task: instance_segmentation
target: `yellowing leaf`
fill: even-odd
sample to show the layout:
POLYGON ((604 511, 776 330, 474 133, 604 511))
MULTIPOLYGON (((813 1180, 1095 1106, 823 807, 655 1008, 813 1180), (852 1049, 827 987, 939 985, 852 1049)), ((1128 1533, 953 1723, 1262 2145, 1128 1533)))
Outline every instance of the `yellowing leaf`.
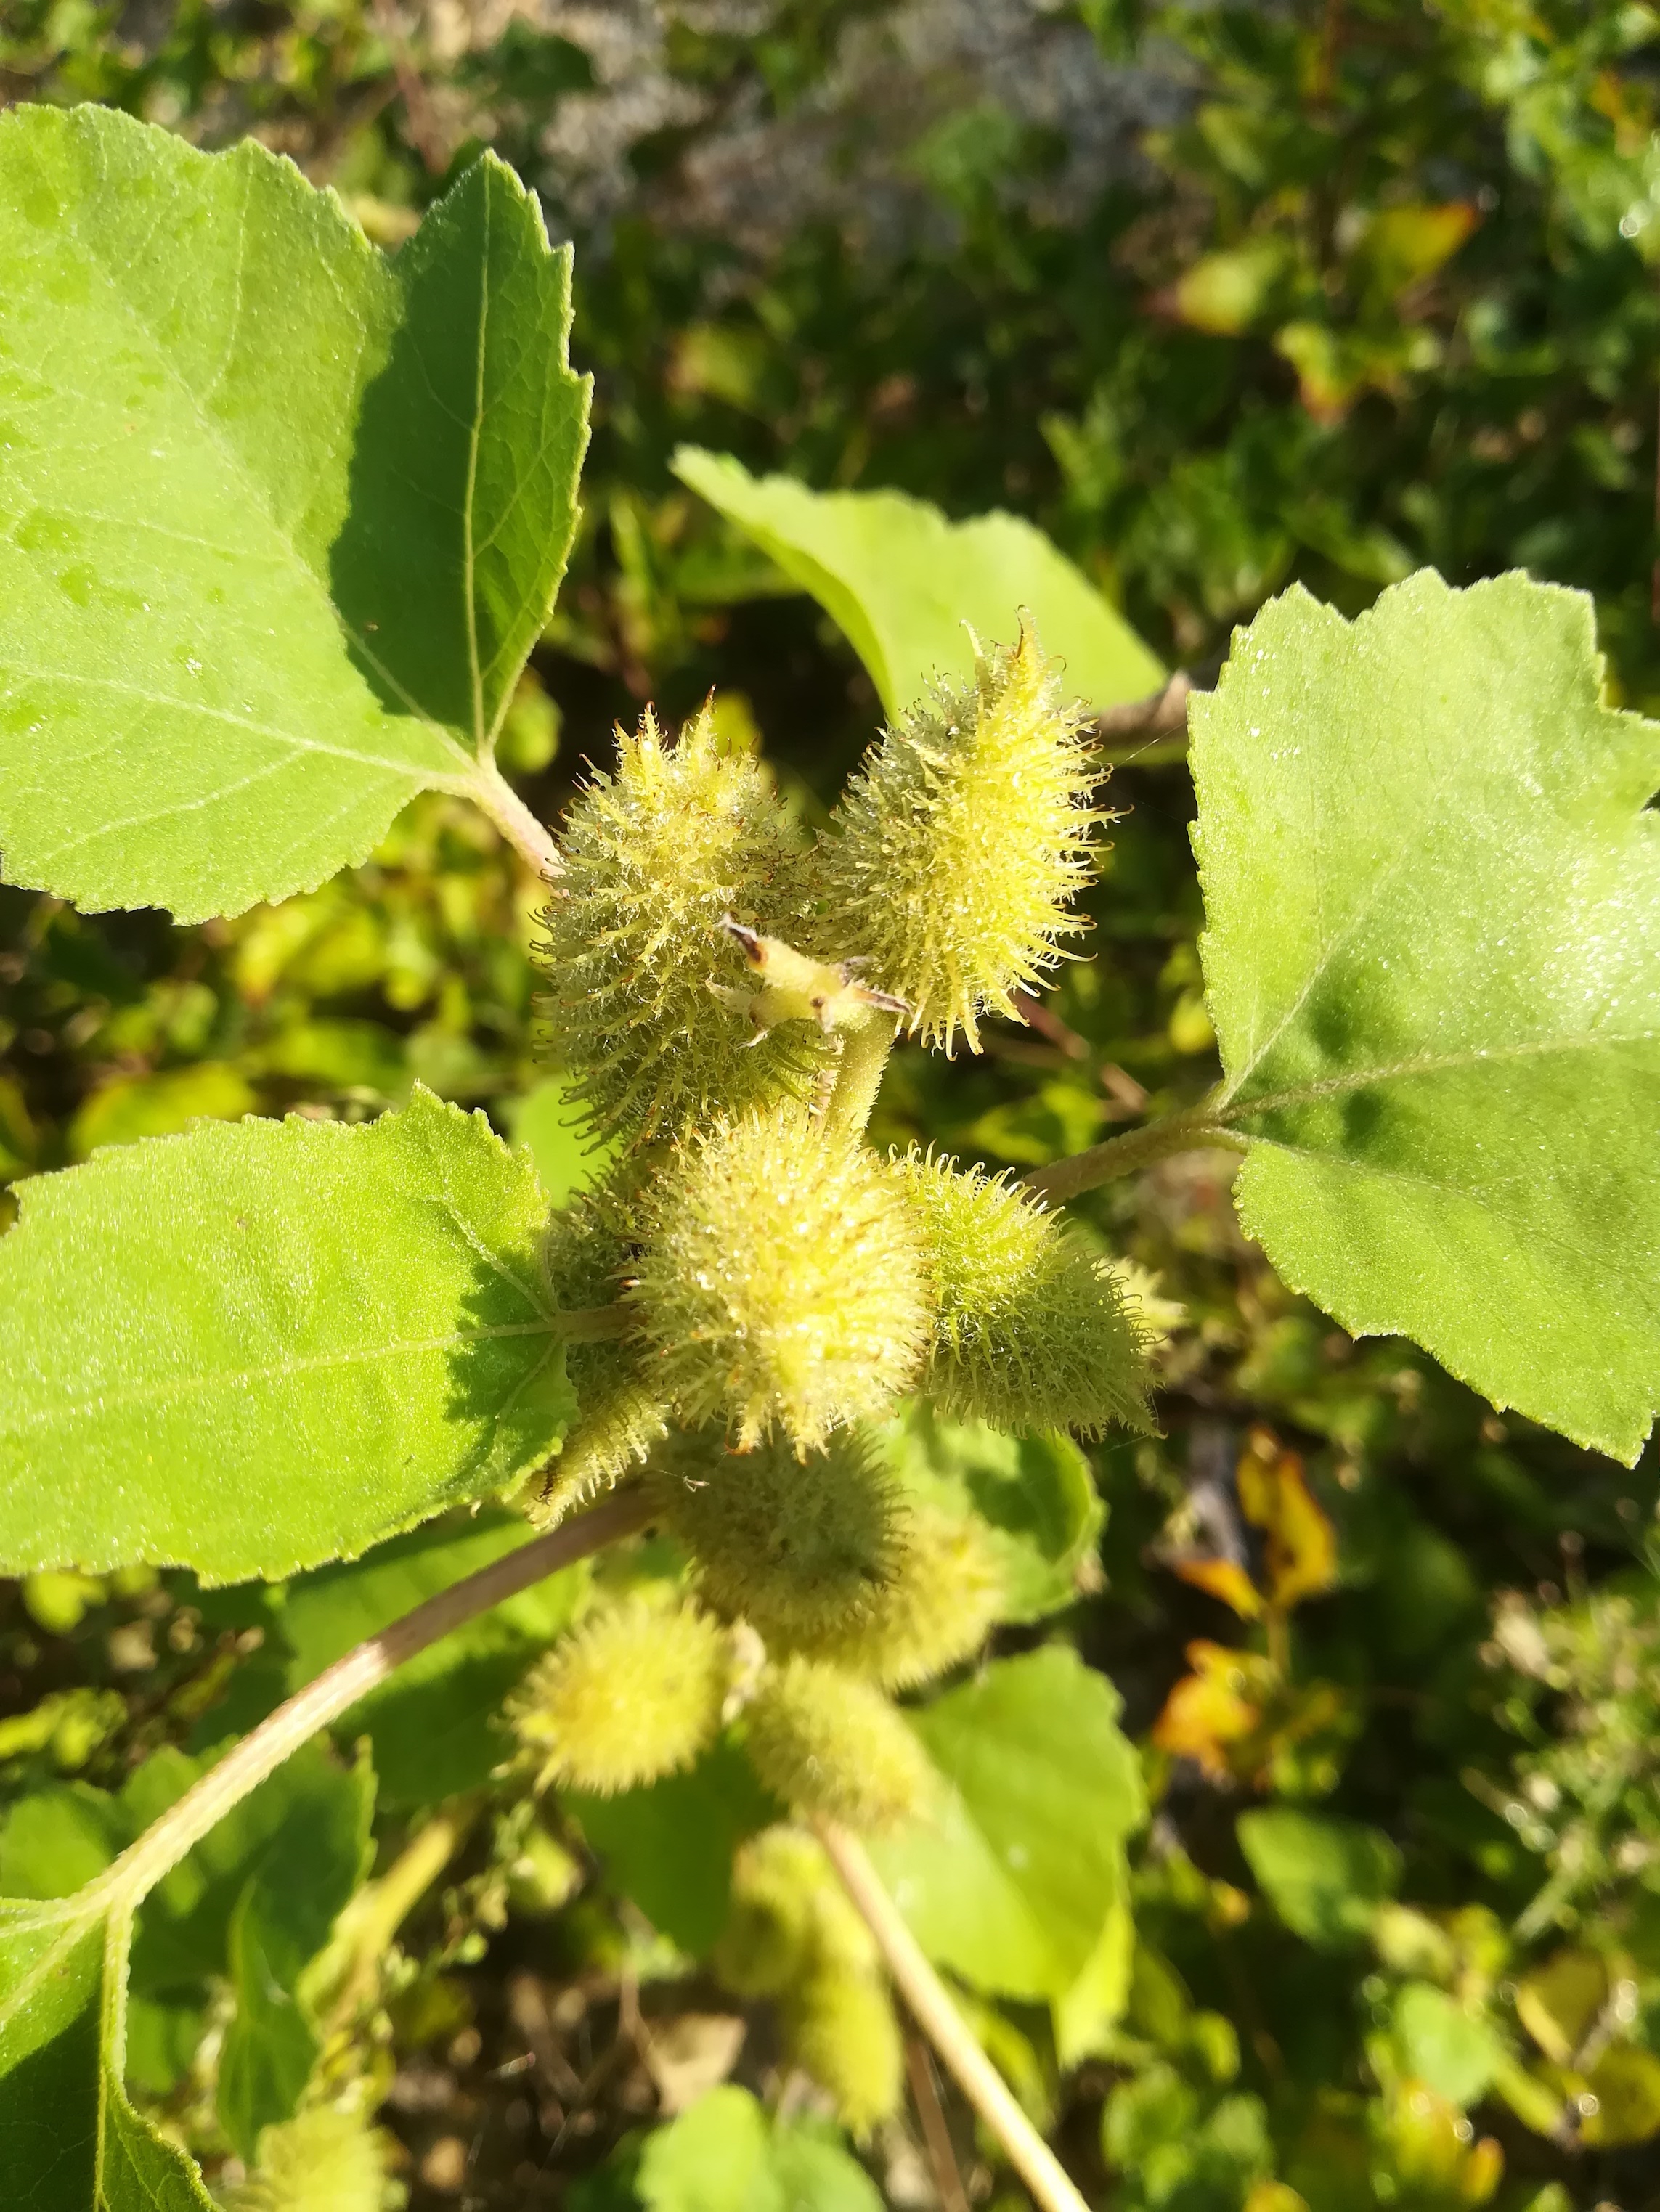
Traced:
POLYGON ((1231 1560, 1184 1556, 1170 1560, 1171 1569, 1180 1578, 1225 1602, 1243 1620, 1253 1620, 1260 1618, 1264 1607, 1262 1598, 1243 1568, 1231 1560))
POLYGON ((1336 1580, 1335 1531, 1307 1488, 1298 1455, 1279 1449, 1272 1437, 1260 1432, 1241 1460, 1236 1478, 1242 1509, 1249 1521, 1266 1532, 1268 1595, 1274 1607, 1284 1610, 1331 1587, 1336 1580))
POLYGON ((1560 1949, 1518 1984, 1516 1999, 1517 2015, 1548 2058, 1559 2066, 1569 2066, 1607 2001, 1610 1982, 1607 1963, 1599 1954, 1583 1948, 1569 1947, 1560 1949))
POLYGON ((1275 286, 1286 267, 1289 252, 1282 240, 1268 239, 1204 256, 1186 270, 1164 297, 1178 319, 1193 327, 1216 335, 1237 335, 1250 326, 1265 309, 1275 286))

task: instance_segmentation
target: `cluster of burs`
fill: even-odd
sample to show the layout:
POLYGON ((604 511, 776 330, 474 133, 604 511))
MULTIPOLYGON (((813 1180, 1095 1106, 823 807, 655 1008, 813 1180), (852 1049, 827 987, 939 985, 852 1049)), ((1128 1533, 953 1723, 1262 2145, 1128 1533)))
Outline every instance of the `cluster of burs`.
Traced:
POLYGON ((511 1717, 542 1784, 618 1791, 690 1765, 723 1726, 737 1730, 759 1776, 800 1824, 765 1832, 739 1854, 733 1915, 717 1963, 739 1994, 776 1996, 790 2050, 860 2130, 893 2110, 900 2090, 900 2045, 867 1935, 833 1881, 810 1828, 825 1819, 866 1832, 927 1814, 932 1770, 891 1699, 970 1656, 1000 1617, 1004 1599, 989 1530, 909 1496, 891 1465, 896 1406, 915 1392, 945 1414, 1017 1431, 1146 1425, 1142 1347, 1111 1269, 1089 1239, 1006 1182, 929 1155, 878 1153, 863 1134, 885 1055, 899 1029, 947 1052, 1060 958, 1103 811, 1087 729, 1027 624, 1014 645, 979 653, 973 679, 931 692, 874 744, 822 835, 807 836, 753 755, 724 744, 708 709, 671 742, 649 715, 573 805, 546 920, 550 1043, 597 1128, 619 1142, 608 1176, 553 1220, 546 1262, 554 1301, 613 1330, 568 1348, 580 1415, 535 1510, 547 1521, 632 1474, 691 1563, 684 1586, 659 1582, 595 1603, 523 1686, 511 1717))

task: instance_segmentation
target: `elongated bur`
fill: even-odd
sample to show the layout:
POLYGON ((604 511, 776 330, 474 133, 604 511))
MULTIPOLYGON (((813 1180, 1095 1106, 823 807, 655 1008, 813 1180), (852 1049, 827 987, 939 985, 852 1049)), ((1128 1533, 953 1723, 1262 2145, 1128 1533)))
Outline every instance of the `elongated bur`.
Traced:
POLYGON ((404 2203, 404 2191, 389 2178, 392 2138, 371 2126, 358 2111, 320 2105, 259 2131, 255 2172, 230 2197, 231 2212, 388 2212, 404 2203))
POLYGON ((795 910, 790 887, 802 843, 757 760, 722 744, 708 708, 670 744, 649 712, 633 737, 619 731, 615 772, 596 772, 571 809, 561 843, 564 865, 544 915, 548 1044, 599 1126, 647 1138, 672 1132, 717 1102, 730 1110, 787 1089, 805 1090, 829 1048, 806 1024, 788 1023, 760 1037, 715 1000, 709 983, 735 983, 745 965, 721 918, 788 924, 795 910))
POLYGON ((727 1453, 708 1432, 665 1456, 650 1480, 666 1522, 694 1555, 702 1595, 722 1616, 747 1618, 769 1644, 854 1622, 869 1614, 901 1567, 900 1503, 894 1480, 869 1442, 857 1431, 843 1431, 803 1459, 776 1437, 746 1453, 727 1453))
POLYGON ((603 1796, 629 1790, 692 1765, 720 1727, 728 1678, 727 1641, 720 1625, 689 1602, 665 1605, 638 1593, 592 1613, 538 1662, 509 1703, 507 1715, 520 1742, 538 1763, 538 1787, 561 1784, 603 1796))
POLYGON ((1029 620, 1024 620, 1017 645, 977 651, 975 677, 968 684, 943 684, 914 705, 879 740, 850 783, 818 856, 824 934, 839 955, 861 957, 864 980, 908 1002, 911 1030, 949 1051, 959 1030, 977 1051, 979 1018, 987 1012, 1014 1013, 1014 991, 1032 985, 1061 956, 1061 940, 1080 927, 1071 904, 1089 878, 1097 794, 1104 777, 1084 737, 1085 716, 1066 699, 1029 620))
POLYGON ((898 2024, 887 1986, 879 1976, 841 1972, 812 1975, 790 1992, 781 2010, 787 2053, 830 2094, 842 2124, 860 2141, 899 2111, 903 2090, 903 2057, 898 2024))
POLYGON ((915 1376, 928 1340, 929 1312, 915 1213, 886 1168, 855 1143, 829 1136, 800 1109, 788 1103, 718 1126, 684 1145, 645 1200, 643 1243, 629 1296, 654 1360, 653 1382, 690 1423, 722 1420, 744 1448, 780 1433, 803 1452, 820 1447, 836 1429, 884 1413, 915 1376))
POLYGON ((866 1604, 834 1618, 822 1613, 795 1626, 787 1638, 790 1647, 898 1692, 927 1682, 977 1651, 1000 1614, 1006 1595, 1004 1577, 988 1533, 976 1517, 952 1515, 927 1504, 911 1503, 898 1509, 893 1570, 871 1589, 866 1604))
POLYGON ((885 1697, 871 1684, 830 1666, 797 1656, 766 1671, 745 1712, 745 1741, 751 1760, 764 1784, 797 1814, 836 1820, 860 1831, 891 1828, 925 1811, 935 1794, 936 1778, 915 1736, 885 1697))
POLYGON ((949 1161, 913 1153, 894 1166, 916 1206, 937 1300, 933 1342, 923 1383, 942 1412, 1013 1431, 1069 1428, 1093 1436, 1116 1425, 1146 1430, 1148 1381, 1140 1342, 1109 1262, 1095 1255, 1079 1231, 1006 1182, 976 1170, 958 1172, 949 1161))
POLYGON ((736 1995, 777 1998, 787 2054, 830 2094, 843 2124, 860 2136, 897 2109, 902 2087, 902 2048, 891 1997, 873 1936, 850 1903, 818 1841, 800 1829, 781 1825, 748 1840, 733 1859, 732 1912, 714 1954, 717 1972, 736 1995))

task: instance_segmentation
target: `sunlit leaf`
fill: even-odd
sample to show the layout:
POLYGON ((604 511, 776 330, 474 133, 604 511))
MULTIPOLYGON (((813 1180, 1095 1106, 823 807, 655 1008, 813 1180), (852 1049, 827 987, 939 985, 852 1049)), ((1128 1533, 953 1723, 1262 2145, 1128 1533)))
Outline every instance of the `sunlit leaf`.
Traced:
POLYGON ((87 908, 163 904, 185 921, 288 896, 366 856, 406 799, 426 785, 469 788, 488 756, 519 671, 550 610, 575 526, 587 387, 568 369, 569 255, 550 253, 534 199, 489 155, 459 180, 394 261, 373 248, 338 204, 252 139, 215 156, 111 110, 21 105, 0 124, 0 845, 9 880, 56 891, 87 908))
POLYGON ((1288 1283, 1314 1297, 1354 1334, 1407 1334, 1481 1392, 1629 1463, 1642 1449, 1660 1394, 1660 815, 1645 810, 1660 782, 1660 727, 1603 705, 1588 599, 1514 574, 1454 592, 1427 572, 1390 591, 1353 624, 1297 590, 1272 604, 1239 639, 1217 691, 1194 707, 1196 834, 1209 923, 1201 950, 1225 1073, 1221 1112, 1252 1143, 1237 1187, 1241 1218, 1288 1283))
POLYGON ((21 1220, 0 1245, 0 1562, 9 1572, 70 1565, 93 1570, 140 1560, 189 1565, 208 1581, 269 1576, 353 1553, 453 1502, 502 1489, 553 1450, 572 1407, 538 1255, 544 1203, 528 1162, 501 1144, 483 1121, 419 1092, 407 1112, 355 1127, 299 1120, 200 1125, 185 1135, 106 1150, 84 1166, 22 1184, 21 1220))
POLYGON ((733 458, 682 447, 673 464, 680 477, 759 544, 800 586, 815 597, 843 631, 867 668, 890 717, 906 708, 938 675, 965 679, 975 662, 965 622, 988 643, 1013 643, 1022 607, 1032 613, 1045 651, 1063 659, 1067 690, 1097 709, 1143 696, 1158 688, 1166 672, 1114 609, 1043 534, 1021 518, 999 512, 954 525, 936 508, 895 491, 815 493, 789 477, 752 477, 733 458))

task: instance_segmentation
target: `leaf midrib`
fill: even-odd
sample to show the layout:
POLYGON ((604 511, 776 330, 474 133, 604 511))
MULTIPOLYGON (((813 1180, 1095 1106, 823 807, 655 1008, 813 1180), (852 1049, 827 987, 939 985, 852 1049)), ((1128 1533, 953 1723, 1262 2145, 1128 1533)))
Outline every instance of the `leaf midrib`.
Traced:
POLYGON ((1660 1029, 1632 1032, 1581 1034, 1556 1038, 1534 1039, 1519 1044, 1474 1047, 1457 1053, 1420 1055, 1409 1060, 1368 1066, 1273 1092, 1243 1097, 1236 1089, 1216 1109, 1213 1119, 1229 1127, 1245 1119, 1384 1085, 1493 1063, 1579 1051, 1602 1051, 1660 1042, 1660 1029))
POLYGON ((534 1321, 446 1334, 425 1339, 392 1340, 376 1346, 270 1363, 263 1366, 213 1370, 119 1389, 97 1390, 82 1398, 70 1399, 57 1392, 50 1407, 19 1419, 14 1417, 0 1425, 0 1437, 17 1437, 50 1428, 61 1418, 74 1419, 88 1408, 113 1409, 208 1395, 228 1389, 284 1381, 295 1376, 405 1358, 417 1358, 494 1340, 556 1334, 556 1317, 550 1316, 534 1321))
MULTIPOLYGON (((113 272, 71 216, 64 228, 121 316, 138 334, 205 439, 219 455, 232 479, 247 493, 271 535, 313 601, 320 602, 327 620, 347 639, 408 707, 412 715, 453 755, 464 775, 475 769, 476 761, 447 725, 435 719, 407 690, 349 622, 321 579, 271 512, 267 495, 184 375, 134 301, 118 284, 113 272)), ((238 303, 227 343, 226 358, 213 380, 221 381, 234 353, 240 306, 239 284, 238 303)), ((344 750, 344 756, 373 768, 383 765, 375 757, 344 750)), ((366 330, 361 316, 353 312, 358 331, 360 360, 366 330)), ((420 775, 423 772, 406 763, 399 764, 400 774, 420 775)), ((467 593, 470 621, 472 599, 471 575, 468 570, 467 593)), ((37 151, 35 167, 49 186, 37 151)), ((476 440, 479 430, 476 410, 471 436, 476 440)))

